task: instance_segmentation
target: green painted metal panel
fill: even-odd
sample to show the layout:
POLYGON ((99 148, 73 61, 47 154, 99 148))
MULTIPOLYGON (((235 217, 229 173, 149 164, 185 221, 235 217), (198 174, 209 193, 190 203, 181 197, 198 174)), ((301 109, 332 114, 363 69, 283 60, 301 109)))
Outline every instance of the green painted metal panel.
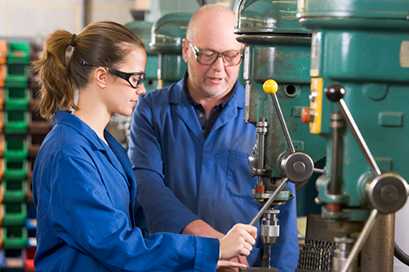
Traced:
POLYGON ((151 39, 151 32, 153 24, 152 22, 140 21, 133 21, 126 24, 126 27, 140 38, 141 38, 144 43, 145 47, 147 51, 147 62, 145 70, 146 78, 145 83, 145 87, 148 92, 157 89, 158 65, 158 57, 156 53, 151 51, 150 46, 149 48, 149 43, 151 39))
POLYGON ((298 13, 300 17, 320 17, 320 21, 331 19, 344 18, 349 20, 357 17, 380 20, 390 19, 405 20, 407 19, 409 7, 409 2, 406 0, 298 0, 298 13))
POLYGON ((192 14, 184 12, 179 12, 177 13, 170 13, 163 16, 152 26, 152 31, 151 41, 149 45, 151 51, 158 54, 158 87, 163 87, 183 77, 186 70, 186 66, 181 56, 182 52, 182 40, 185 38, 187 26, 192 14))
POLYGON ((241 33, 286 33, 308 33, 306 29, 301 26, 298 21, 296 16, 297 8, 297 1, 295 0, 282 1, 272 0, 250 0, 246 1, 241 1, 238 7, 238 15, 239 13, 237 31, 241 33))

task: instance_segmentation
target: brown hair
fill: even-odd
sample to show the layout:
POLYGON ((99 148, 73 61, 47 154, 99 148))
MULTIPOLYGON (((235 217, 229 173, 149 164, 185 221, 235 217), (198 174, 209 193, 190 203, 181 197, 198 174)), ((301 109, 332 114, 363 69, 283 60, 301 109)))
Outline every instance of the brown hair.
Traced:
POLYGON ((64 30, 57 30, 48 37, 40 59, 34 63, 34 70, 38 72, 40 87, 40 115, 48 119, 58 110, 63 110, 78 109, 75 104, 74 99, 74 88, 81 88, 87 85, 91 70, 98 66, 110 67, 122 61, 132 48, 123 45, 129 44, 144 49, 143 42, 124 26, 114 22, 103 21, 91 24, 87 26, 77 35, 64 30))

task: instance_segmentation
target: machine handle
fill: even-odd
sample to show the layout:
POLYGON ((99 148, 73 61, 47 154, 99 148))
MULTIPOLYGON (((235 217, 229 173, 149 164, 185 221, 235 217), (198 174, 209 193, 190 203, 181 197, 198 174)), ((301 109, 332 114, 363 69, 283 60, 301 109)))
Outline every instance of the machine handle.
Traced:
POLYGON ((255 225, 256 223, 261 217, 264 213, 270 206, 275 199, 279 192, 281 191, 288 180, 288 178, 284 178, 279 184, 278 186, 273 192, 270 196, 269 198, 263 206, 258 212, 255 217, 251 220, 250 225, 255 225))
POLYGON ((277 98, 276 93, 278 90, 278 85, 276 81, 269 79, 271 80, 266 80, 263 84, 263 90, 266 94, 270 94, 272 98, 274 107, 276 111, 279 120, 289 149, 291 153, 295 153, 295 149, 287 126, 280 106, 279 102, 277 98))
POLYGON ((313 168, 313 172, 320 174, 324 174, 325 170, 324 172, 324 169, 317 168, 313 168))
POLYGON ((329 100, 337 103, 345 119, 346 119, 347 123, 359 145, 366 159, 372 168, 376 175, 381 175, 381 171, 374 158, 363 137, 350 111, 343 98, 345 94, 345 90, 342 86, 338 85, 334 85, 326 88, 326 95, 329 100))
POLYGON ((377 218, 378 212, 378 210, 374 209, 371 212, 369 217, 363 228, 348 257, 344 266, 341 271, 342 272, 347 272, 353 262, 362 248, 365 243, 375 224, 377 218))

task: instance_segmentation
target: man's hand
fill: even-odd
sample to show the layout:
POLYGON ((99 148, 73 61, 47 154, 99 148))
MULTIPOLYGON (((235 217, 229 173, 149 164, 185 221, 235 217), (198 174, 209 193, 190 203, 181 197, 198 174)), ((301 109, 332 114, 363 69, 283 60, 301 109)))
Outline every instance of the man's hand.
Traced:
POLYGON ((207 237, 221 239, 224 235, 223 233, 219 232, 212 227, 204 221, 202 220, 197 220, 193 221, 184 227, 183 234, 187 234, 192 235, 207 237))

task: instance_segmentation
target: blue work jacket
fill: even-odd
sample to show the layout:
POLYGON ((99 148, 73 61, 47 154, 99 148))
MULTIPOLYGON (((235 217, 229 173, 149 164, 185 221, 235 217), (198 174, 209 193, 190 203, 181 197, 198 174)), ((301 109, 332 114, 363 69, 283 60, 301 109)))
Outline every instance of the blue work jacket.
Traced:
MULTIPOLYGON (((256 183, 255 177, 251 177, 248 162, 248 157, 255 143, 255 126, 244 121, 244 89, 241 84, 236 83, 231 96, 213 125, 206 138, 194 108, 188 98, 185 88, 185 81, 182 80, 163 89, 153 92, 142 98, 133 114, 128 154, 134 166, 134 170, 138 184, 138 199, 143 208, 149 231, 154 232, 167 231, 181 233, 186 225, 197 219, 203 220, 220 232, 225 233, 236 223, 249 223, 260 208, 251 195, 256 183)), ((296 203, 294 198, 280 208, 280 216, 281 233, 277 244, 272 248, 273 264, 282 271, 294 271, 298 261, 298 245, 296 223, 296 203)), ((250 265, 256 264, 260 258, 259 243, 248 259, 250 265)), ((294 186, 290 183, 289 187, 294 194, 294 186)))
POLYGON ((106 145, 91 128, 74 115, 67 112, 57 112, 55 120, 55 125, 44 141, 37 156, 33 176, 33 191, 38 220, 37 233, 38 244, 35 259, 36 271, 93 271, 215 271, 219 252, 219 242, 215 239, 208 239, 182 235, 161 233, 144 238, 139 229, 134 227, 135 219, 133 215, 136 207, 136 184, 128 158, 124 149, 109 133, 105 132, 106 145))

